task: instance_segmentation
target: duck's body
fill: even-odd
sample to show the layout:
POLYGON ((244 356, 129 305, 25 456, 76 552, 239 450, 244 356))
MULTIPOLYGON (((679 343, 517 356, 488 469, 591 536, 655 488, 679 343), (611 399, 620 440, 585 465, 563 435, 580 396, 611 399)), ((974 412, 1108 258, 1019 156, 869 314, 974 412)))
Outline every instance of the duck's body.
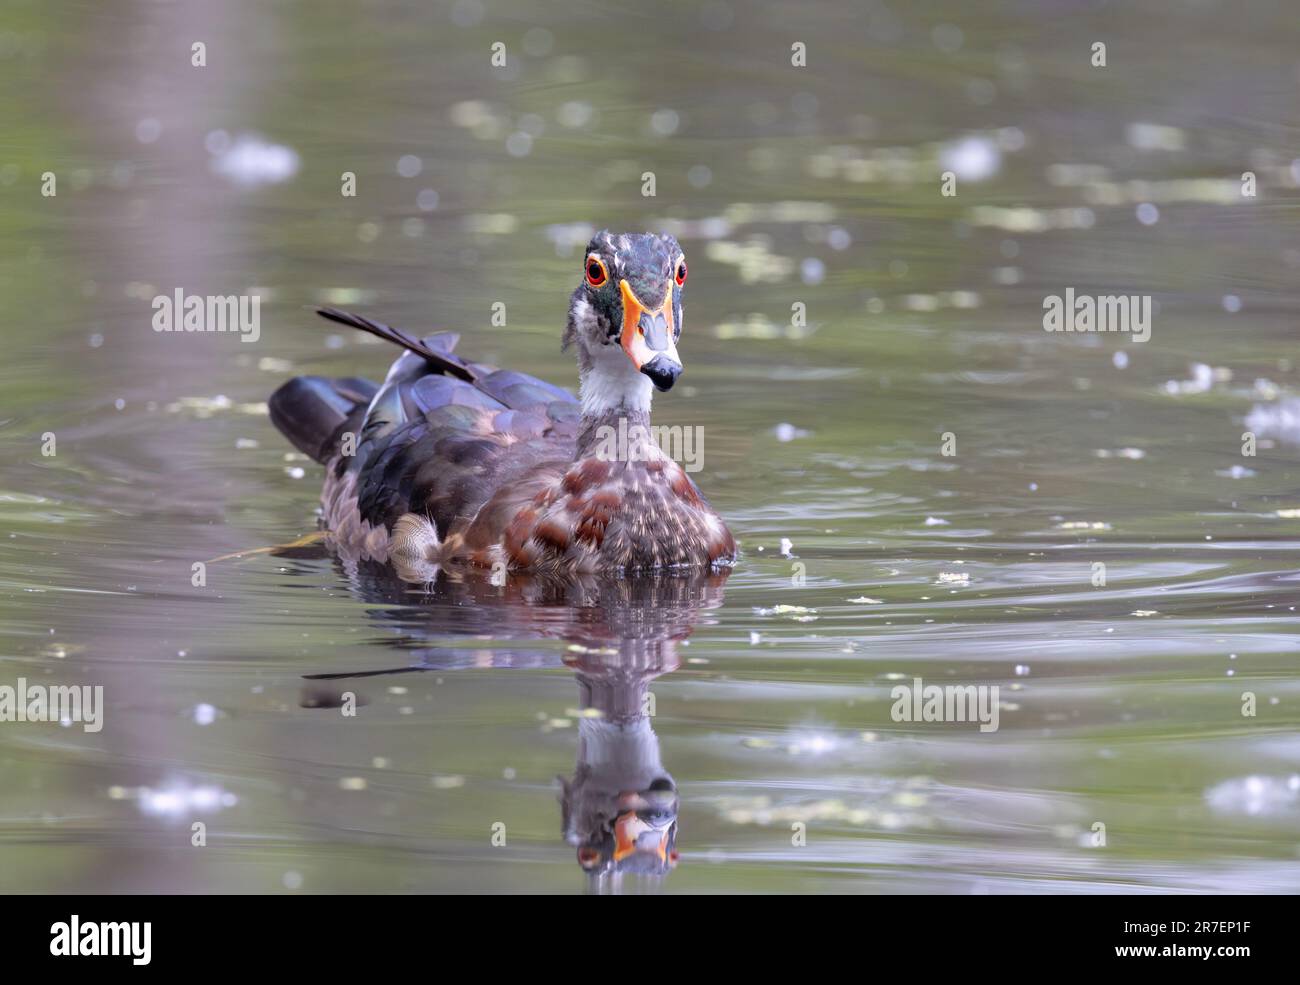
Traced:
POLYGON ((422 581, 435 565, 468 565, 545 574, 624 573, 730 565, 736 555, 733 537, 682 468, 662 452, 649 433, 650 381, 667 390, 680 370, 674 345, 681 326, 680 287, 686 273, 675 242, 667 238, 600 235, 592 241, 587 260, 600 263, 600 279, 590 265, 572 301, 565 343, 578 343, 583 399, 526 374, 467 362, 454 354, 457 337, 446 333, 417 340, 395 329, 340 312, 324 311, 325 316, 371 332, 406 347, 380 386, 358 379, 294 378, 275 392, 270 401, 272 419, 296 446, 327 466, 322 517, 336 548, 346 555, 392 562, 422 581), (669 278, 658 295, 646 267, 669 278), (611 305, 612 269, 621 276, 611 305))

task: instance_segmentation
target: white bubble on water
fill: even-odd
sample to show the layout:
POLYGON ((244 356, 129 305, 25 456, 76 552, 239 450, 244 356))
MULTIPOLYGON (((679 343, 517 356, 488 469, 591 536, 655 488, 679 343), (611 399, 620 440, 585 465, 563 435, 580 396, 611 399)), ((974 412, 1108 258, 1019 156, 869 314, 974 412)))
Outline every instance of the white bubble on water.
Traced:
POLYGON ((193 786, 186 781, 179 781, 161 789, 142 787, 134 790, 134 796, 142 812, 148 815, 173 818, 182 818, 198 813, 210 813, 226 807, 234 806, 239 800, 236 796, 218 786, 209 784, 193 786))
MULTIPOLYGON (((280 183, 293 177, 299 171, 300 161, 298 153, 287 146, 271 143, 253 135, 244 134, 218 151, 209 150, 214 154, 211 166, 213 172, 239 186, 252 188, 262 185, 280 183)), ((215 144, 219 146, 223 143, 219 140, 215 144)))
POLYGON ((994 176, 1001 169, 1001 150, 995 141, 984 135, 971 135, 946 144, 941 150, 939 155, 940 169, 944 171, 952 171, 960 181, 980 182, 994 176))
POLYGON ((1300 777, 1293 775, 1285 779, 1269 776, 1251 775, 1226 780, 1207 789, 1204 794, 1207 804, 1216 812, 1228 814, 1243 814, 1249 816, 1279 816, 1293 813, 1300 808, 1300 777))
POLYGON ((679 114, 674 110, 669 108, 665 108, 656 111, 651 115, 650 124, 651 131, 658 136, 669 136, 676 132, 680 124, 679 114))

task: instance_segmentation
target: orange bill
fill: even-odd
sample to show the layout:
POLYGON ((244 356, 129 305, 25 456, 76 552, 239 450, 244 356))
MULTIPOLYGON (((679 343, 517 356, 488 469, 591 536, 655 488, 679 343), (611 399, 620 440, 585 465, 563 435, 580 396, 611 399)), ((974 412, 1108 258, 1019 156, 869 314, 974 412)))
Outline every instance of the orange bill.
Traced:
POLYGON ((638 371, 656 357, 663 356, 680 366, 674 339, 675 331, 672 290, 668 290, 661 306, 653 310, 642 304, 626 280, 620 281, 623 304, 623 326, 620 340, 622 347, 638 371))

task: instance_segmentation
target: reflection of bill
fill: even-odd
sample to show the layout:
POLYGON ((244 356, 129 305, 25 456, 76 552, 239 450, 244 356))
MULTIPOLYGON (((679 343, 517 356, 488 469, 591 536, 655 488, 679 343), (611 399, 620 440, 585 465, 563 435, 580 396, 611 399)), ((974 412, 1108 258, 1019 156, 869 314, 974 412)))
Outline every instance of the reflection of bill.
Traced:
POLYGON ((485 666, 482 652, 432 646, 413 650, 414 663, 400 668, 310 676, 310 706, 334 705, 319 682, 416 671, 490 667, 542 667, 556 660, 555 649, 528 645, 539 639, 562 639, 570 642, 562 661, 575 673, 581 691, 577 757, 572 776, 561 779, 562 836, 572 845, 593 891, 616 891, 624 873, 660 878, 675 866, 679 798, 675 782, 661 762, 659 741, 650 724, 655 711, 651 681, 679 667, 677 643, 690 635, 705 611, 720 606, 728 571, 616 579, 512 577, 502 586, 484 574, 455 580, 443 572, 418 596, 384 564, 338 560, 356 596, 380 606, 369 613, 414 642, 448 635, 491 636, 496 642, 485 666))
POLYGON ((562 834, 575 848, 579 864, 600 889, 626 872, 661 876, 675 866, 679 800, 675 782, 661 763, 659 741, 651 726, 652 697, 649 690, 652 679, 679 666, 674 640, 637 640, 641 654, 632 655, 625 648, 582 653, 565 661, 575 670, 582 693, 577 760, 572 778, 561 778, 562 834))

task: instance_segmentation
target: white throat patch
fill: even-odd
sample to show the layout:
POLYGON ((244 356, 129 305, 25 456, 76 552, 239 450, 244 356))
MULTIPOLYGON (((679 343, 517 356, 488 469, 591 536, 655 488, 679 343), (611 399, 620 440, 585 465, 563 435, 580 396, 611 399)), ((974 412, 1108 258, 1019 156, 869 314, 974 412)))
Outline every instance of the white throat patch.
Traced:
POLYGON ((650 411, 653 385, 649 378, 637 370, 619 345, 613 343, 588 354, 592 365, 579 382, 583 416, 595 417, 620 408, 629 411, 650 411))

